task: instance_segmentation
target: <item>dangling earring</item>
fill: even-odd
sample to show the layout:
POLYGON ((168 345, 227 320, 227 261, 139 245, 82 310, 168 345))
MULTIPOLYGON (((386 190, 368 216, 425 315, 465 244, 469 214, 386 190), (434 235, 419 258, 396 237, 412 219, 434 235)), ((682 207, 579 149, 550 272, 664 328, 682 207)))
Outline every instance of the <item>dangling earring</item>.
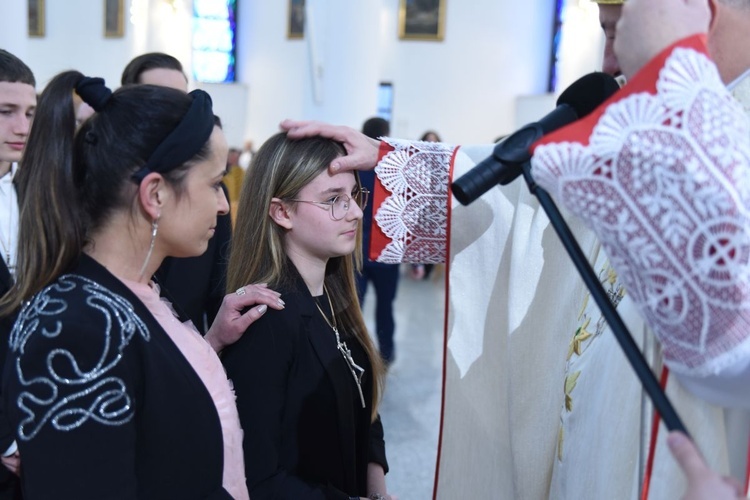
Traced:
POLYGON ((141 280, 144 276, 145 271, 153 251, 158 230, 158 222, 160 215, 152 221, 152 227, 150 245, 146 257, 139 274, 139 280, 141 280))

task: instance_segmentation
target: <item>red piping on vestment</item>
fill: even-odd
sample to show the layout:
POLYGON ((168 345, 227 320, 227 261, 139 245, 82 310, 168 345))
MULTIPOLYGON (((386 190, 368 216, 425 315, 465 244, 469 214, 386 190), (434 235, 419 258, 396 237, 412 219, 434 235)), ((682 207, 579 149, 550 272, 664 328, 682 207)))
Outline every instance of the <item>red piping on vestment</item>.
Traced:
POLYGON ((433 491, 433 500, 437 499, 438 484, 443 435, 443 431, 445 408, 447 357, 449 306, 450 302, 450 253, 452 210, 452 194, 451 183, 452 183, 455 160, 458 148, 455 148, 451 157, 449 171, 446 204, 447 202, 447 215, 445 269, 444 335, 443 352, 442 382, 441 397, 440 422, 436 460, 433 491))
MULTIPOLYGON (((385 248, 391 241, 380 228, 375 220, 375 216, 379 208, 390 194, 387 189, 383 186, 379 178, 375 177, 374 191, 372 194, 372 217, 370 229, 370 249, 365 249, 365 253, 369 256, 370 260, 377 261, 377 259, 385 248)), ((395 150, 394 148, 384 141, 381 140, 378 153, 378 163, 389 153, 395 150)))

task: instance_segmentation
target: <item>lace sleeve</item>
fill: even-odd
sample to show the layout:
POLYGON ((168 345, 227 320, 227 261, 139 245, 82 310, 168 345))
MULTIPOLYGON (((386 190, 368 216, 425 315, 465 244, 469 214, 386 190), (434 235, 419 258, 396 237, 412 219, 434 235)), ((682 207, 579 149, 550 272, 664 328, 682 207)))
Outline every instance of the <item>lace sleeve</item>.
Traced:
POLYGON ((387 144, 393 149, 382 157, 375 170, 380 185, 387 192, 384 200, 375 210, 374 222, 384 236, 386 241, 376 261, 390 263, 408 262, 423 263, 444 263, 446 253, 448 217, 450 169, 456 147, 442 143, 414 142, 386 139, 387 144))
POLYGON ((604 109, 597 122, 582 133, 581 124, 560 133, 535 149, 533 167, 535 179, 596 232, 633 299, 661 341, 666 361, 675 372, 701 377, 718 372, 750 354, 750 128, 747 117, 723 86, 713 63, 704 55, 702 38, 694 37, 691 48, 678 46, 662 54, 663 66, 654 70, 651 77, 645 70, 623 89, 623 96, 604 109))

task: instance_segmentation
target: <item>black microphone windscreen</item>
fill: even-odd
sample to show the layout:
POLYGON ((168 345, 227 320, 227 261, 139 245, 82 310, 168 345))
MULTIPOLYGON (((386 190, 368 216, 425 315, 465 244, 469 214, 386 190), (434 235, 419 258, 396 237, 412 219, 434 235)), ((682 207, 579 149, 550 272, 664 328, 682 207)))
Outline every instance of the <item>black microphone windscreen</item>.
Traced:
POLYGON ((581 77, 568 87, 559 97, 556 105, 567 104, 574 108, 579 118, 586 116, 600 105, 620 88, 615 78, 608 74, 600 72, 594 72, 581 77))
POLYGON ((509 184, 523 172, 523 165, 531 159, 530 147, 543 136, 586 116, 619 90, 619 86, 613 77, 605 73, 597 72, 585 75, 571 85, 562 93, 557 101, 557 107, 538 121, 527 125, 512 134, 495 146, 492 154, 458 179, 452 184, 454 196, 464 205, 469 204, 496 184, 509 184))

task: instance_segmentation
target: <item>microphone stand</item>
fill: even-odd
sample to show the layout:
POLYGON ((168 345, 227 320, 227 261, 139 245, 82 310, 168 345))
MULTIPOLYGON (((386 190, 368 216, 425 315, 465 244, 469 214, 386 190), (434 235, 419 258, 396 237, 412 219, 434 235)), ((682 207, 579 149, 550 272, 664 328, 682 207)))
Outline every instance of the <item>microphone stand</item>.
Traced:
POLYGON ((624 323, 609 299, 597 276, 549 194, 535 182, 532 176, 530 162, 526 161, 521 165, 524 177, 531 193, 536 196, 547 215, 553 227, 616 338, 626 357, 665 424, 670 431, 677 430, 689 435, 685 427, 665 393, 660 386, 656 378, 624 323))

